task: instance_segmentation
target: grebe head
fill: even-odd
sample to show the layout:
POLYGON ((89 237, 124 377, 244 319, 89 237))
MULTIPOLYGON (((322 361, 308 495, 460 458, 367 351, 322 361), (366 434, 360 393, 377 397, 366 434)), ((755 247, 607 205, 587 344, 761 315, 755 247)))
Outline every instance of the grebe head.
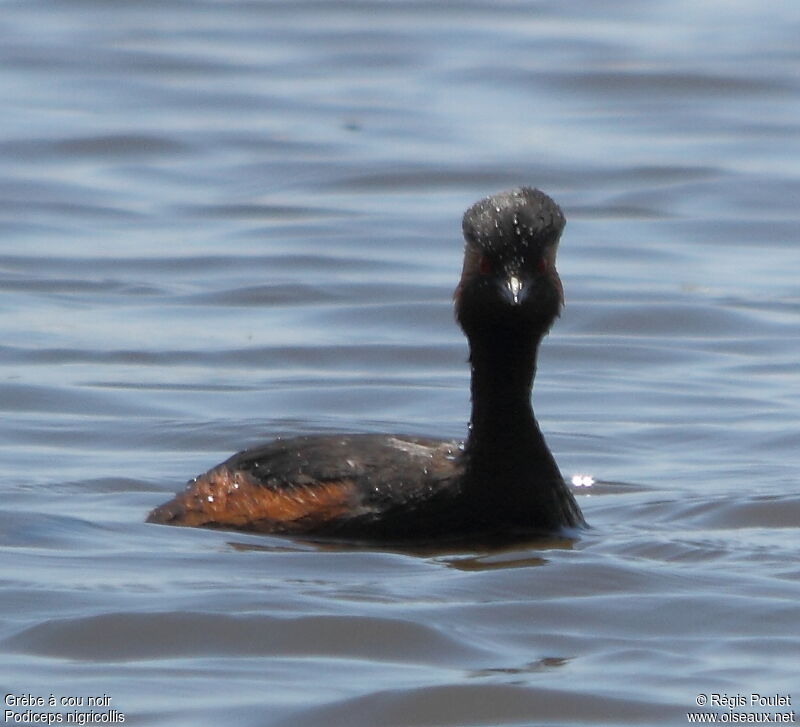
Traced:
POLYGON ((559 314, 563 301, 563 290, 555 266, 557 245, 566 221, 562 211, 551 198, 539 190, 523 187, 484 198, 468 209, 464 215, 462 226, 466 244, 462 275, 454 296, 458 321, 469 338, 499 330, 505 335, 539 337, 545 334, 559 314))

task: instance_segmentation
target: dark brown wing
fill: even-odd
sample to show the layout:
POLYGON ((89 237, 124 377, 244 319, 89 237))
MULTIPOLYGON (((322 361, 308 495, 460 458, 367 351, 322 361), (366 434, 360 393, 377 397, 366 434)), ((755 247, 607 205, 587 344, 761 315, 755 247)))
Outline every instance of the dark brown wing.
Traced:
POLYGON ((414 519, 424 502, 429 517, 436 517, 436 500, 448 500, 457 489, 460 473, 457 443, 408 437, 368 435, 343 436, 314 436, 275 441, 263 446, 241 452, 189 483, 186 490, 151 512, 147 522, 191 526, 205 526, 278 533, 334 534, 349 537, 401 534, 424 524, 414 519))

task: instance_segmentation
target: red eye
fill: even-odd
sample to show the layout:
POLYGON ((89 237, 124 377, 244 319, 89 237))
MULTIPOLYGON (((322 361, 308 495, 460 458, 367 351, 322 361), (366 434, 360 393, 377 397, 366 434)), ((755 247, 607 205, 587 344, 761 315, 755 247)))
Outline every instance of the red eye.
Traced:
POLYGON ((547 273, 549 267, 548 262, 545 258, 541 258, 537 263, 536 269, 538 273, 543 274, 547 273))
POLYGON ((480 275, 485 276, 492 274, 492 264, 488 257, 484 255, 480 259, 478 265, 478 270, 480 275))

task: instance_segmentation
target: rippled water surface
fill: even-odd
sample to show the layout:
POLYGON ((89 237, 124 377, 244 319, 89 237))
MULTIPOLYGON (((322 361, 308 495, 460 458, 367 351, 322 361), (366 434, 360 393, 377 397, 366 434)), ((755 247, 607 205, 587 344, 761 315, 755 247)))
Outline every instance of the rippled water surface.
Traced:
POLYGON ((789 0, 684 2, 387 1, 115 2, 27 0, 2 3, 0 168, 0 682, 5 694, 74 698, 107 695, 106 706, 8 707, 13 714, 82 711, 139 725, 434 726, 685 724, 700 695, 790 695, 800 682, 800 416, 800 255, 800 5, 789 0), (558 259, 568 307, 542 348, 534 400, 540 422, 566 476, 590 474, 597 484, 575 490, 591 528, 576 541, 524 542, 513 548, 415 552, 329 547, 287 539, 146 525, 143 517, 187 480, 234 451, 279 434, 354 430, 460 437, 469 413, 466 345, 452 318, 451 295, 461 264, 460 215, 478 197, 519 184, 539 186, 561 202, 569 221, 558 259))

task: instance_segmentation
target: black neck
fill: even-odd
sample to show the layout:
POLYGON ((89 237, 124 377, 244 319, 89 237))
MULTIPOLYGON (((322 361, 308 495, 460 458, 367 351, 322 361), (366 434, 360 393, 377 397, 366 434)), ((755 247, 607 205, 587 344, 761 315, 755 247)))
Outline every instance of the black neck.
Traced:
POLYGON ((539 340, 501 330, 497 330, 470 342, 470 347, 472 410, 470 432, 467 444, 467 450, 484 451, 488 454, 498 454, 506 450, 519 451, 519 446, 541 438, 534 416, 531 404, 531 391, 535 371, 539 340))
POLYGON ((549 530, 583 524, 583 518, 538 427, 531 404, 531 394, 540 339, 514 335, 510 331, 497 330, 476 340, 470 339, 470 359, 472 367, 472 414, 469 434, 465 449, 467 467, 463 484, 472 494, 482 511, 498 513, 511 526, 549 530))

